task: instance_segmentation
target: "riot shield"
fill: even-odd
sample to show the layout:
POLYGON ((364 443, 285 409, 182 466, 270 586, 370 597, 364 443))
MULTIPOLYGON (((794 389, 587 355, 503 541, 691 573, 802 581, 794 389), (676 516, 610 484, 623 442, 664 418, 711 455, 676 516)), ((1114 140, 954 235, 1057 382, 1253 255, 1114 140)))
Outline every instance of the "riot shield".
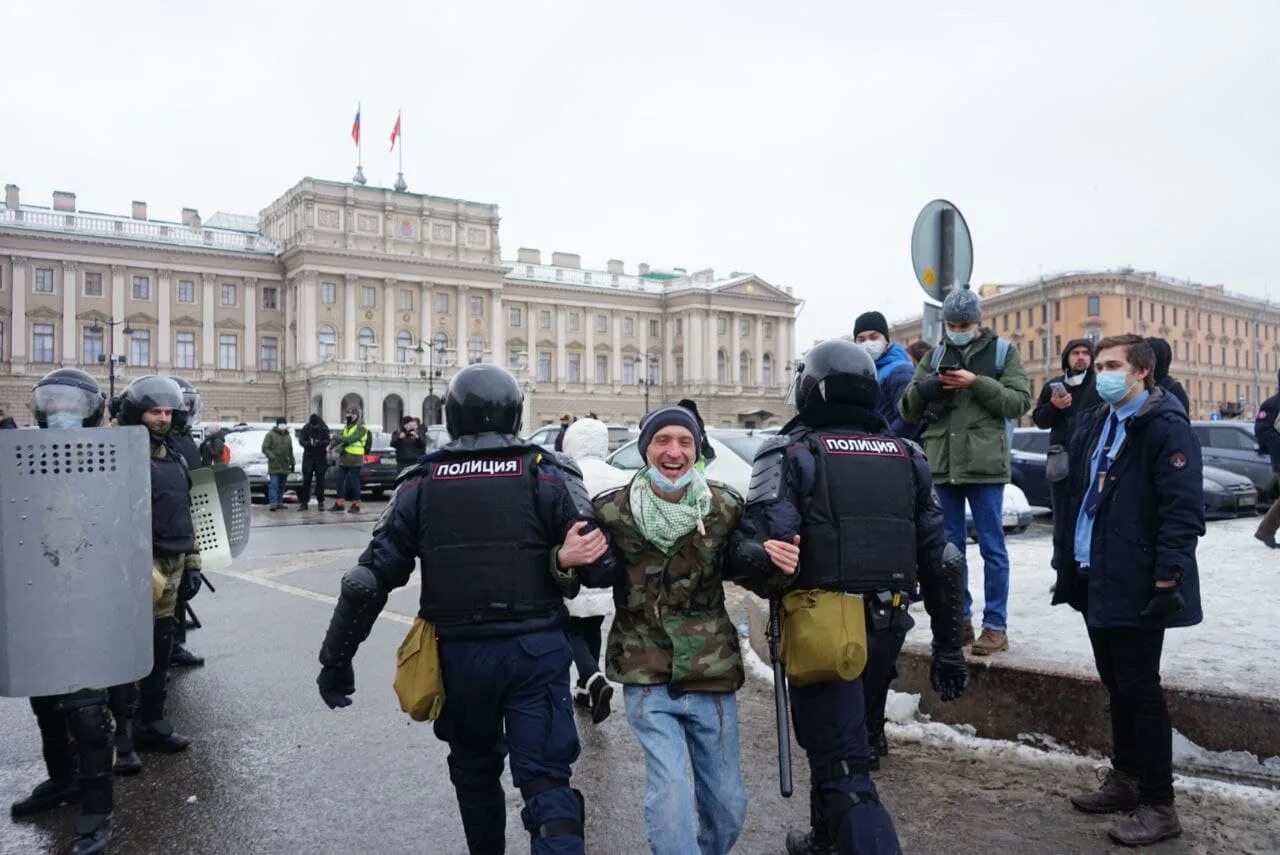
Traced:
POLYGON ((147 674, 152 668, 152 546, 149 444, 145 427, 127 427, 0 431, 0 695, 15 697, 58 694, 131 682, 147 674))
POLYGON ((239 468, 218 469, 204 468, 190 471, 192 512, 196 542, 200 552, 202 570, 219 570, 230 566, 233 558, 241 552, 248 543, 250 527, 249 503, 250 497, 247 475, 239 468))

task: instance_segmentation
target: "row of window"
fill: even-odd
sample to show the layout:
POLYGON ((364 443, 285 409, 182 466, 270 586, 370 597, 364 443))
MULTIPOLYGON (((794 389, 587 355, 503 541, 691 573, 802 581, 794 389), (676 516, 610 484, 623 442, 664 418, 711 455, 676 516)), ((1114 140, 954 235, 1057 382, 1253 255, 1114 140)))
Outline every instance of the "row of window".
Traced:
MULTIPOLYGON (((132 278, 131 296, 134 301, 151 301, 153 292, 151 276, 135 274, 132 278)), ((55 294, 53 270, 49 268, 35 268, 32 290, 36 293, 55 294)), ((100 298, 105 296, 102 273, 88 271, 83 274, 83 296, 100 298)), ((175 295, 178 303, 197 303, 195 280, 179 279, 176 284, 175 295)), ((220 306, 233 307, 239 305, 238 285, 234 283, 220 283, 220 306)), ((265 309, 278 309, 279 289, 274 286, 262 286, 261 290, 261 307, 265 309)))
MULTIPOLYGON (((31 362, 39 364, 51 364, 55 362, 55 328, 53 324, 32 324, 31 362)), ((128 337, 127 364, 143 366, 152 365, 152 335, 150 330, 136 329, 128 337)), ((196 333, 180 331, 174 334, 173 368, 195 369, 197 365, 196 333)), ((105 328, 84 327, 82 331, 81 364, 90 364, 105 361, 105 328)), ((231 370, 239 369, 239 337, 235 334, 219 333, 217 345, 217 368, 231 370)), ((259 340, 259 369, 263 371, 279 371, 279 338, 274 336, 261 336, 259 340)))
MULTIPOLYGON (((1179 327, 1179 308, 1138 299, 1137 304, 1137 321, 1156 322, 1158 307, 1159 323, 1165 326, 1179 327)), ((1192 310, 1183 307, 1181 328, 1212 332, 1214 327, 1214 317, 1208 313, 1196 312, 1194 326, 1192 322, 1192 310)), ((1024 309, 1003 314, 1000 319, 1000 332, 1021 329, 1024 321, 1024 309)), ((1280 328, 1253 320, 1253 337, 1269 341, 1273 339, 1280 341, 1280 328)), ((1025 310, 1025 322, 1028 327, 1035 326, 1034 319, 1038 309, 1041 327, 1048 323, 1048 305, 1042 304, 1025 310)), ((1091 318, 1101 316, 1100 295, 1087 295, 1086 300, 1086 313, 1091 318)), ((1242 326, 1241 318, 1232 318, 1234 336, 1248 335, 1251 321, 1245 320, 1242 326)), ((1131 298, 1125 298, 1126 319, 1133 319, 1135 301, 1131 298)), ((1061 302, 1056 300, 1052 303, 1054 322, 1061 322, 1061 302)), ((1226 336, 1228 328, 1228 317, 1218 316, 1219 333, 1226 336)))
MULTIPOLYGON (((1210 344, 1195 344, 1183 339, 1180 350, 1178 341, 1170 341, 1175 359, 1180 358, 1187 363, 1203 362, 1206 366, 1213 367, 1215 363, 1214 358, 1215 350, 1210 344)), ((1248 369, 1252 367, 1249 351, 1236 348, 1230 349, 1234 359, 1233 367, 1228 364, 1228 348, 1222 347, 1217 349, 1220 359, 1215 365, 1222 368, 1230 367, 1248 369)), ((1259 351, 1258 358, 1259 368, 1268 371, 1274 370, 1280 364, 1280 360, 1269 350, 1259 351)), ((1041 358, 1059 356, 1062 349, 1062 336, 1055 335, 1053 341, 1053 351, 1046 353, 1045 349, 1048 345, 1047 339, 1041 339, 1039 354, 1041 358)), ((1027 357, 1029 361, 1037 360, 1037 341, 1031 338, 1027 343, 1027 357)), ((1096 330, 1090 330, 1089 338, 1095 345, 1100 339, 1100 333, 1096 330)))
MULTIPOLYGON (((553 354, 549 351, 537 351, 536 377, 539 382, 550 382, 553 378, 553 354)), ((582 353, 566 353, 566 381, 572 383, 582 383, 582 353)), ((594 378, 592 382, 603 385, 611 382, 608 354, 596 354, 594 364, 594 378)), ((627 355, 622 360, 622 384, 634 386, 637 382, 637 369, 643 359, 627 355)), ((660 360, 656 357, 649 357, 645 381, 651 385, 660 383, 660 360)), ((721 384, 728 384, 727 354, 720 350, 717 360, 717 381, 721 384)), ((773 357, 766 353, 762 360, 763 385, 773 385, 773 357)), ((751 378, 751 358, 749 353, 743 352, 740 356, 738 378, 751 378)), ((511 349, 508 353, 508 367, 512 370, 520 370, 523 354, 511 349)), ((684 357, 675 357, 675 383, 684 383, 684 357)))

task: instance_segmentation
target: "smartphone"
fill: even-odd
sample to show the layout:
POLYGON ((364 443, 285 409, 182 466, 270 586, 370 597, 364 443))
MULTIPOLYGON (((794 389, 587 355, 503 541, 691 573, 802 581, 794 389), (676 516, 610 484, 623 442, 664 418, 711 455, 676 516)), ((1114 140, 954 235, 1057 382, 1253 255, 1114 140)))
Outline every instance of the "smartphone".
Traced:
POLYGON ((1052 395, 1056 396, 1061 395, 1066 393, 1065 385, 1060 381, 1053 381, 1050 385, 1052 395))
POLYGON ((951 374, 956 372, 960 369, 953 367, 941 367, 938 371, 939 374, 951 374))

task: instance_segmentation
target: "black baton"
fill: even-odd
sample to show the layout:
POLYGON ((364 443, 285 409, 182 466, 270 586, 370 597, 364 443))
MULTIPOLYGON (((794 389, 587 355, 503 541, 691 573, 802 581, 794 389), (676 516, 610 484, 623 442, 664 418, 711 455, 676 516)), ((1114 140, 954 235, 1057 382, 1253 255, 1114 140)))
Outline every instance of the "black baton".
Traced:
POLYGON ((787 685, 784 666, 779 656, 780 638, 780 602, 778 597, 770 598, 770 607, 768 629, 768 645, 773 669, 778 748, 778 757, 780 792, 784 798, 789 798, 793 791, 787 685))

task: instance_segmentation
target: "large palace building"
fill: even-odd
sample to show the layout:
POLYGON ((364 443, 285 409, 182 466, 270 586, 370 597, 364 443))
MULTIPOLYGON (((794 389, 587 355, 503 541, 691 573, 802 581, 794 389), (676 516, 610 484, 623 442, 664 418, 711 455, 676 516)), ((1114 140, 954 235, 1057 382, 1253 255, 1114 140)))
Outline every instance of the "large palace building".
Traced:
MULTIPOLYGON (((1230 293, 1221 285, 1202 285, 1129 269, 1112 271, 1068 273, 1021 284, 981 286, 984 325, 1016 344, 1026 367, 1034 396, 1061 371, 1061 352, 1067 341, 1084 337, 1096 343, 1102 337, 1127 333, 1163 337, 1170 343, 1174 357, 1170 373, 1183 384, 1190 399, 1193 420, 1217 416, 1251 418, 1261 401, 1275 393, 1280 357, 1280 307, 1269 301, 1230 293)), ((909 342, 921 337, 921 321, 918 317, 895 324, 891 332, 896 340, 909 342)))
POLYGON ((502 259, 497 205, 305 178, 253 217, 183 210, 178 220, 152 219, 144 202, 133 202, 129 216, 79 212, 73 193, 55 192, 52 207, 24 204, 15 185, 7 185, 0 213, 0 406, 26 424, 30 388, 39 376, 60 365, 83 368, 118 390, 131 379, 151 372, 186 377, 201 389, 207 421, 302 421, 312 411, 336 425, 341 408, 355 403, 371 422, 391 427, 406 413, 440 421, 440 398, 457 366, 482 361, 508 366, 526 389, 526 428, 591 411, 608 422, 635 423, 647 407, 691 396, 710 425, 746 427, 780 424, 787 415, 783 400, 796 350, 793 324, 800 302, 786 289, 747 272, 718 277, 712 270, 657 269, 610 259, 604 270, 586 269, 575 254, 524 249, 502 259))

